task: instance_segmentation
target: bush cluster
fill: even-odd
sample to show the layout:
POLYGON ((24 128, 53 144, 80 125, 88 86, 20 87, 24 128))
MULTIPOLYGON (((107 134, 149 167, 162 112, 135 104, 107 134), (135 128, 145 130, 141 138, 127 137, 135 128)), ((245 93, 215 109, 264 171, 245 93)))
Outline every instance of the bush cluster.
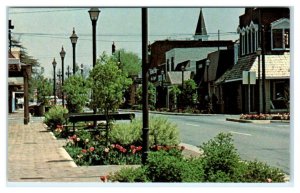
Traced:
MULTIPOLYGON (((149 142, 150 146, 157 145, 162 145, 171 146, 178 145, 180 142, 179 134, 179 130, 177 126, 169 121, 165 118, 153 116, 154 117, 150 117, 149 130, 149 142)), ((110 143, 117 143, 122 145, 139 144, 143 143, 141 138, 142 132, 142 119, 138 119, 133 121, 129 123, 114 124, 110 132, 110 143)))
MULTIPOLYGON (((147 163, 140 168, 136 169, 125 169, 112 175, 111 181, 130 182, 138 182, 142 181, 159 182, 284 182, 284 174, 279 169, 269 166, 263 162, 255 161, 245 161, 241 160, 234 146, 231 134, 220 133, 215 138, 210 140, 202 145, 203 155, 197 158, 184 158, 181 153, 167 152, 163 151, 151 152, 148 158, 147 163)), ((181 151, 179 150, 174 150, 175 151, 181 151)))
POLYGON ((65 121, 64 114, 69 113, 67 112, 69 111, 61 106, 57 105, 52 107, 51 107, 47 113, 45 113, 45 116, 44 123, 52 130, 56 129, 58 125, 63 125, 63 124, 65 121))

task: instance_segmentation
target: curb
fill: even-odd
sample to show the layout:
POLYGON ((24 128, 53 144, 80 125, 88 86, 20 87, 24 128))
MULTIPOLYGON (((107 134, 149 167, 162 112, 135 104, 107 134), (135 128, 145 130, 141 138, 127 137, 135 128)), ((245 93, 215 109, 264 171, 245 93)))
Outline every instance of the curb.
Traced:
POLYGON ((196 146, 184 143, 180 143, 179 146, 184 146, 186 150, 193 151, 193 152, 201 154, 202 153, 198 147, 196 146))
POLYGON ((272 122, 269 120, 248 120, 238 119, 230 118, 226 118, 226 121, 238 122, 243 123, 248 123, 263 124, 268 124, 272 122))
POLYGON ((250 120, 238 119, 230 118, 226 118, 226 121, 238 122, 243 123, 249 123, 262 124, 277 123, 290 123, 290 121, 288 120, 250 120))
MULTIPOLYGON (((170 112, 165 112, 153 111, 149 111, 149 113, 154 114, 172 115, 188 116, 208 116, 219 115, 217 114, 200 114, 186 113, 170 112)), ((142 113, 142 110, 131 110, 119 109, 119 111, 128 112, 137 112, 142 113)))

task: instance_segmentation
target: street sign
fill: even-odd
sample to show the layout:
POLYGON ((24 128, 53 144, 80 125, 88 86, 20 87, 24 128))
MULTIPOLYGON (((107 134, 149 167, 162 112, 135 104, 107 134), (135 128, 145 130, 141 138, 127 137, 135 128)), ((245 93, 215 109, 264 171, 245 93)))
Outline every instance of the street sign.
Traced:
POLYGON ((255 84, 256 82, 256 73, 251 71, 243 71, 243 84, 255 84))

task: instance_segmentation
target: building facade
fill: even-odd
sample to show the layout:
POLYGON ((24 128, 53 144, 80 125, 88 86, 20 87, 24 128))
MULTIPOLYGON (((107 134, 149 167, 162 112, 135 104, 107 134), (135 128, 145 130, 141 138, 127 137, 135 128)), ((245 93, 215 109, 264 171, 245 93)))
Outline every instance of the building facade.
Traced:
POLYGON ((240 35, 239 58, 236 64, 230 69, 225 72, 215 83, 223 92, 224 107, 226 113, 258 113, 262 112, 267 113, 289 111, 289 105, 290 65, 290 12, 289 8, 246 8, 244 14, 240 16, 239 25, 237 31, 240 35), (243 84, 243 72, 255 72, 255 85, 243 84))

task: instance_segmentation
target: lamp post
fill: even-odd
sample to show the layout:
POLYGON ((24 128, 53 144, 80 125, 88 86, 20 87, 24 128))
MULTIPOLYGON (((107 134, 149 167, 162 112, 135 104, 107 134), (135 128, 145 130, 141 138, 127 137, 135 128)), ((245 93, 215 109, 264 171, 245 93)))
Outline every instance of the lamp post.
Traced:
POLYGON ((81 75, 83 78, 83 64, 81 64, 81 75))
POLYGON ((53 77, 53 82, 54 80, 53 85, 53 91, 54 99, 54 103, 56 106, 56 70, 55 72, 56 64, 57 64, 55 60, 55 58, 54 58, 52 63, 53 67, 53 74, 54 72, 53 77))
POLYGON ((184 88, 184 75, 185 67, 183 66, 181 66, 182 76, 182 88, 184 88))
POLYGON ((206 65, 207 71, 206 69, 207 75, 207 79, 208 93, 208 100, 210 96, 210 88, 209 79, 209 75, 208 68, 209 70, 210 61, 208 58, 206 61, 206 65))
POLYGON ((264 25, 262 25, 261 28, 261 40, 262 52, 261 50, 262 58, 262 96, 263 110, 264 115, 266 112, 266 100, 265 83, 265 50, 264 35, 265 35, 264 32, 264 25))
MULTIPOLYGON (((92 8, 88 11, 89 13, 92 24, 93 38, 93 68, 95 67, 96 63, 96 26, 98 18, 100 11, 98 8, 92 8)), ((97 109, 95 106, 93 109, 93 113, 96 114, 97 110, 97 109)), ((96 127, 96 121, 94 121, 94 127, 96 127)), ((94 98, 93 93, 92 94, 92 98, 94 98)))
POLYGON ((70 35, 71 44, 72 42, 73 52, 73 74, 74 76, 76 71, 75 69, 76 60, 75 62, 76 55, 75 54, 75 49, 78 38, 78 37, 75 32, 75 28, 73 28, 73 32, 71 36, 70 35))
POLYGON ((93 67, 95 66, 96 62, 96 26, 98 18, 100 11, 98 8, 92 8, 87 12, 89 12, 90 18, 92 22, 93 36, 93 67))
POLYGON ((259 46, 258 49, 256 51, 258 58, 258 90, 257 88, 258 92, 257 90, 258 94, 258 106, 257 111, 259 115, 260 113, 260 61, 261 49, 259 46))
POLYGON ((148 53, 148 44, 147 46, 148 40, 148 15, 147 8, 142 8, 142 90, 143 116, 143 123, 142 136, 143 146, 142 151, 143 149, 142 156, 142 164, 146 164, 148 156, 149 150, 149 118, 148 97, 148 78, 149 74, 148 72, 149 68, 148 53))
MULTIPOLYGON (((61 58, 62 62, 62 88, 64 85, 64 59, 66 52, 65 53, 64 49, 62 45, 62 49, 60 53, 61 58)), ((64 99, 64 93, 62 90, 62 106, 64 107, 65 106, 64 99)))

